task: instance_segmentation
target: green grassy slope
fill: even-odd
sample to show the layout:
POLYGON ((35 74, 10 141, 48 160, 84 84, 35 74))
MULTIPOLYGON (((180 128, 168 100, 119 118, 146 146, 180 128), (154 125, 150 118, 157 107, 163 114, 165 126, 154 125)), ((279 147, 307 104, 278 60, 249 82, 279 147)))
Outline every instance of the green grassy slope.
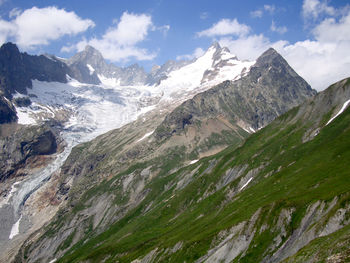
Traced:
MULTIPOLYGON (((148 254, 152 261, 171 262, 193 262, 206 255, 209 249, 215 248, 232 228, 244 222, 243 230, 250 230, 250 242, 234 260, 234 262, 260 262, 264 260, 279 261, 278 253, 299 230, 312 205, 320 204, 331 209, 316 208, 323 212, 304 232, 315 229, 320 232, 339 209, 346 209, 350 203, 350 108, 321 130, 313 139, 303 143, 303 136, 310 128, 315 126, 315 120, 304 117, 308 114, 303 112, 298 107, 278 118, 271 124, 249 137, 243 145, 237 149, 227 149, 213 156, 205 158, 194 164, 182 168, 174 173, 168 172, 176 166, 176 159, 157 159, 161 168, 159 174, 147 183, 148 194, 142 202, 104 232, 100 234, 87 230, 85 238, 74 244, 58 262, 130 262, 148 254), (227 175, 230 169, 246 167, 239 177, 232 180, 223 187, 217 187, 227 175), (284 223, 278 223, 284 211, 290 211, 290 218, 285 219, 284 223), (179 187, 180 181, 187 175, 191 175, 183 188, 179 187), (253 178, 247 186, 240 191, 245 182, 253 178)), ((316 254, 323 260, 340 251, 345 258, 349 253, 346 245, 349 241, 349 229, 346 227, 328 236, 316 239, 296 254, 288 262, 293 262, 305 256, 311 258, 316 254), (338 249, 329 249, 339 244, 338 249)), ((91 189, 79 203, 75 212, 83 209, 90 198, 107 192, 115 194, 117 203, 123 201, 113 183, 123 175, 116 175, 113 179, 91 189)), ((150 165, 141 163, 131 168, 129 172, 150 165)), ((349 210, 345 210, 345 223, 350 217, 349 210)), ((326 112, 323 117, 329 119, 333 113, 326 112)), ((59 221, 52 225, 58 227, 59 221)))

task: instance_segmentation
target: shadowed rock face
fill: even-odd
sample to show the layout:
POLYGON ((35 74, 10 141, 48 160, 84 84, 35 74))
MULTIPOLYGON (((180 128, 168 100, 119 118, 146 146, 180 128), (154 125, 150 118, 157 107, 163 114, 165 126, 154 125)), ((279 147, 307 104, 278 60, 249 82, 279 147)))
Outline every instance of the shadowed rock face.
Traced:
POLYGON ((11 135, 0 139, 0 182, 11 176, 26 175, 26 173, 20 170, 26 166, 30 167, 35 166, 40 166, 41 162, 33 159, 41 156, 53 154, 57 152, 58 145, 61 141, 61 140, 55 131, 46 124, 42 126, 35 126, 23 127, 16 131, 11 135))
POLYGON ((49 58, 45 56, 32 56, 25 53, 20 53, 16 45, 11 43, 7 43, 0 47, 0 92, 6 97, 10 99, 15 92, 23 94, 27 94, 27 89, 32 87, 31 79, 36 79, 42 81, 49 81, 66 82, 66 74, 70 74, 70 70, 66 64, 54 58, 49 58))
POLYGON ((0 124, 15 122, 17 119, 16 112, 14 107, 11 102, 5 99, 4 97, 0 96, 0 124))

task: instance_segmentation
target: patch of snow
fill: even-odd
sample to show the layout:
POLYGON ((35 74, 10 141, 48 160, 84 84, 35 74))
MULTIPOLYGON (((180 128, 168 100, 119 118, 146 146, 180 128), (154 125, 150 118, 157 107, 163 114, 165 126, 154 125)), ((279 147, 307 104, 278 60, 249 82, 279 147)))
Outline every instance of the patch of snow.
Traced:
POLYGON ((53 259, 48 263, 53 263, 57 261, 57 259, 55 258, 53 259))
POLYGON ((12 227, 9 237, 9 239, 13 239, 12 238, 19 234, 19 227, 20 221, 22 218, 22 216, 21 216, 12 227))
POLYGON ((344 111, 347 107, 350 102, 350 99, 346 101, 343 105, 339 112, 327 122, 326 126, 330 123, 344 111))
POLYGON ((154 133, 154 130, 150 132, 145 134, 145 135, 141 138, 136 142, 139 142, 143 140, 148 137, 154 133))
POLYGON ((99 74, 98 73, 98 77, 103 85, 112 86, 112 87, 116 86, 120 86, 120 79, 114 78, 108 78, 103 75, 99 74))
POLYGON ((95 71, 95 69, 89 64, 86 65, 89 70, 89 74, 92 75, 95 71))
POLYGON ((199 57, 196 61, 181 68, 177 70, 170 72, 167 79, 162 80, 158 88, 162 90, 164 93, 162 100, 171 100, 171 97, 175 96, 179 93, 183 93, 184 91, 188 91, 192 90, 200 85, 205 71, 212 66, 213 60, 213 56, 216 50, 214 47, 211 47, 203 56, 199 57))
POLYGON ((28 125, 32 125, 36 124, 36 123, 35 119, 30 116, 31 112, 31 111, 26 108, 22 107, 19 107, 15 106, 17 114, 18 120, 18 124, 28 125))
POLYGON ((195 163, 199 161, 198 159, 196 160, 189 161, 191 162, 189 163, 190 165, 195 163))
POLYGON ((250 131, 252 131, 253 133, 257 132, 251 127, 249 127, 250 131))
POLYGON ((224 51, 224 52, 221 53, 221 59, 224 60, 232 59, 236 57, 235 55, 229 52, 224 51))
POLYGON ((11 187, 11 189, 9 193, 4 199, 0 201, 0 208, 4 205, 9 203, 9 201, 11 198, 14 192, 15 194, 16 190, 17 187, 15 186, 21 183, 20 182, 15 182, 11 187))
POLYGON ((28 98, 28 95, 22 94, 16 91, 16 92, 17 93, 13 94, 13 98, 17 99, 18 98, 28 98))
POLYGON ((253 178, 252 176, 240 189, 239 191, 243 190, 251 181, 253 178))
POLYGON ((234 59, 235 60, 230 60, 228 64, 225 66, 221 67, 219 72, 214 81, 218 83, 217 84, 227 80, 236 80, 242 76, 241 72, 242 73, 244 69, 246 69, 245 74, 250 71, 251 66, 255 64, 255 61, 244 61, 244 62, 234 59))

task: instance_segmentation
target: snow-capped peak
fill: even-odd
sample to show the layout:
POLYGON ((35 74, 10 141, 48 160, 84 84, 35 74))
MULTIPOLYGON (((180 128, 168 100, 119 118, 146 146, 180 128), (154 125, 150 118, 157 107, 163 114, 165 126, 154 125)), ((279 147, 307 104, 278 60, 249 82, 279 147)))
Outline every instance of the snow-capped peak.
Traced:
POLYGON ((199 92, 203 91, 226 80, 234 80, 238 79, 249 71, 250 67, 256 62, 245 62, 241 61, 233 54, 231 54, 228 48, 221 48, 218 42, 214 42, 203 55, 195 60, 195 61, 169 73, 166 79, 161 81, 158 87, 160 89, 164 92, 163 100, 170 100, 184 98, 182 99, 187 99, 199 92))

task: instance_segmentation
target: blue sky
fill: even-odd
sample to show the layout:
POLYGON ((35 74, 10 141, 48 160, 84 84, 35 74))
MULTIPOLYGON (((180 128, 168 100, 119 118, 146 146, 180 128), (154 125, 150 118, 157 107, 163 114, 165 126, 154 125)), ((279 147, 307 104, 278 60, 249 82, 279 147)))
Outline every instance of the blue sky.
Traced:
POLYGON ((21 50, 32 54, 49 53, 64 57, 69 57, 89 44, 100 50, 106 59, 118 65, 125 66, 137 62, 148 70, 155 64, 161 65, 170 59, 190 59, 200 56, 210 45, 213 41, 218 41, 222 46, 226 46, 241 59, 254 60, 265 50, 271 46, 283 55, 287 60, 314 88, 321 90, 334 81, 350 76, 350 1, 339 0, 267 1, 191 0, 152 0, 146 1, 120 0, 116 1, 46 0, 28 1, 0 0, 0 43, 11 41, 17 43, 21 50))

